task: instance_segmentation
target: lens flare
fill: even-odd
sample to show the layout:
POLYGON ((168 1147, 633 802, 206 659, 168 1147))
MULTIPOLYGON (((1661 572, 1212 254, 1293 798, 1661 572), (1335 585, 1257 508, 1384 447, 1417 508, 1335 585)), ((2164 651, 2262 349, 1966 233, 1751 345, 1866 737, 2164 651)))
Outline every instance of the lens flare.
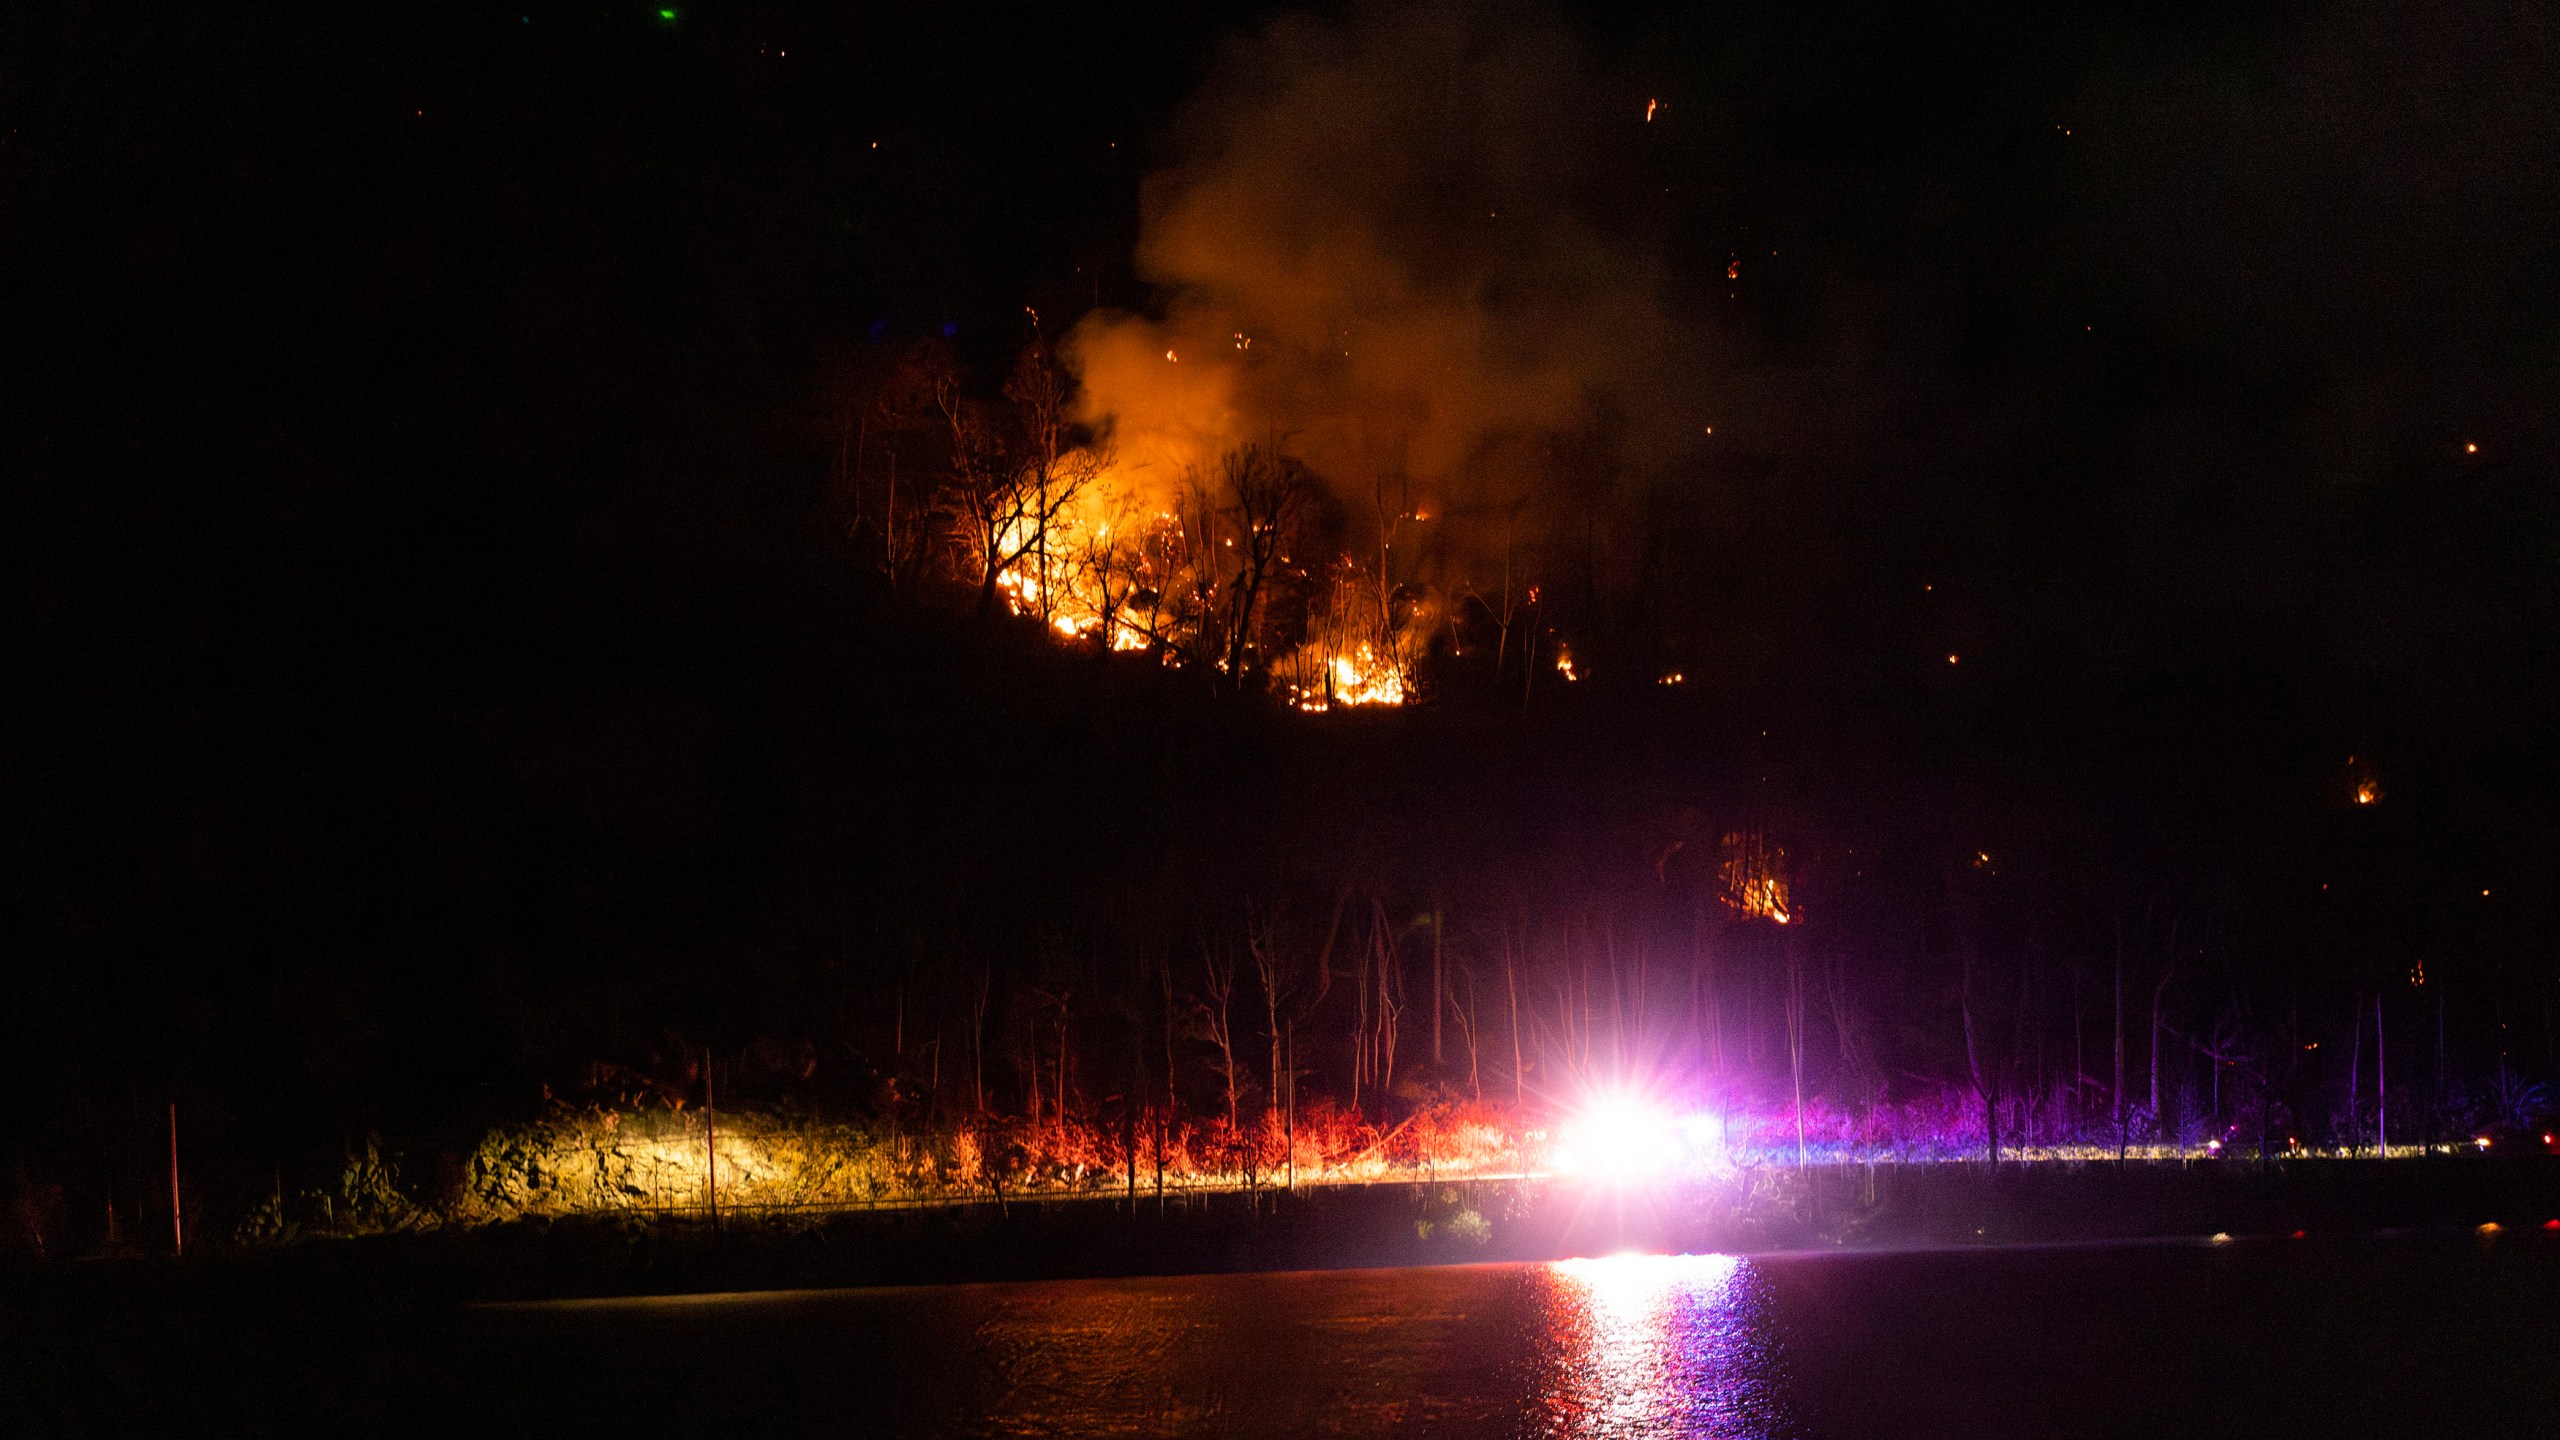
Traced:
POLYGON ((1723 1153, 1725 1137, 1722 1118, 1711 1114, 1680 1115, 1663 1106, 1627 1095, 1608 1095, 1593 1099, 1563 1124, 1550 1160, 1556 1172, 1608 1182, 1626 1182, 1665 1177, 1695 1170, 1723 1153))

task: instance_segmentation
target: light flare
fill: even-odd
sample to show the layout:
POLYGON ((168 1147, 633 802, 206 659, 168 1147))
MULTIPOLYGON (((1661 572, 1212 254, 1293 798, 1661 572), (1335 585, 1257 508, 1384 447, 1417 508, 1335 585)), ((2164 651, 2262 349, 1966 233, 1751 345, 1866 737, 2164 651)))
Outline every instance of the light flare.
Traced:
POLYGON ((1608 1183, 1630 1183, 1667 1177, 1716 1163, 1725 1153, 1725 1127, 1721 1117, 1711 1114, 1678 1115, 1668 1108, 1632 1095, 1616 1092, 1594 1097, 1562 1125, 1551 1153, 1551 1165, 1556 1171, 1608 1183))

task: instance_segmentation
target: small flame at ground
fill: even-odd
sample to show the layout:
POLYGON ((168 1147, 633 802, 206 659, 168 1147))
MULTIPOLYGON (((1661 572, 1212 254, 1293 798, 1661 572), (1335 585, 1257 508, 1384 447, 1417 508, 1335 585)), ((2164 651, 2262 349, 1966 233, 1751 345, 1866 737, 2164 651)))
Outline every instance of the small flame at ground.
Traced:
POLYGON ((1292 696, 1295 707, 1307 713, 1320 713, 1339 706, 1403 705, 1411 696, 1400 668, 1379 658, 1372 646, 1362 642, 1351 654, 1335 653, 1324 666, 1324 682, 1321 688, 1297 688, 1292 696))
POLYGON ((1790 924, 1794 917, 1785 874, 1785 851, 1757 832, 1731 832, 1722 838, 1719 865, 1726 892, 1726 902, 1745 918, 1767 918, 1780 925, 1790 924))

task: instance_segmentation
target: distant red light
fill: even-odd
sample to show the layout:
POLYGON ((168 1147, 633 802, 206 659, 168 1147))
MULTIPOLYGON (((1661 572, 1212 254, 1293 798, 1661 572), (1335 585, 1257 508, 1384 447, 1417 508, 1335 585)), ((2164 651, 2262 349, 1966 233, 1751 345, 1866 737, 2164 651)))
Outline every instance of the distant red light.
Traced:
MULTIPOLYGON (((2300 1228, 2291 1233, 2291 1238, 2300 1239, 2305 1237, 2306 1232, 2300 1228)), ((2560 1222, 2553 1222, 2559 1226, 2560 1222)))

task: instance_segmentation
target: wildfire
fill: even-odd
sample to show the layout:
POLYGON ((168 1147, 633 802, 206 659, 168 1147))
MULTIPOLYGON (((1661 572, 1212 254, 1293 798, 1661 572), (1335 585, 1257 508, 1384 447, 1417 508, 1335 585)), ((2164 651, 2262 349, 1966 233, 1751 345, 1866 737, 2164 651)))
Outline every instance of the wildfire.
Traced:
POLYGON ((1559 645, 1554 667, 1566 682, 1576 682, 1581 678, 1577 671, 1569 648, 1559 645))
POLYGON ((1323 668, 1323 679, 1319 687, 1293 687, 1292 704, 1306 713, 1320 713, 1339 706, 1401 705, 1411 697, 1401 668, 1378 657, 1373 646, 1363 642, 1351 653, 1334 653, 1323 668))
POLYGON ((1042 528, 1029 518, 1016 519, 1006 528, 1002 547, 1021 556, 996 577, 996 588, 1013 614, 1039 617, 1060 639, 1091 642, 1103 639, 1113 651, 1146 650, 1158 643, 1164 621, 1160 606, 1140 603, 1156 594, 1150 584, 1163 570, 1180 540, 1179 522, 1170 512, 1138 515, 1120 491, 1104 484, 1078 493, 1042 528))
POLYGON ((1311 622, 1303 645, 1275 668, 1292 706, 1309 714, 1340 707, 1404 705, 1415 697, 1412 679, 1414 656, 1421 636, 1430 626, 1431 613, 1428 605, 1413 605, 1400 627, 1392 622, 1386 602, 1369 578, 1347 561, 1337 567, 1319 618, 1311 622))
POLYGON ((1744 918, 1767 918, 1780 925, 1790 924, 1794 916, 1789 888, 1785 876, 1786 852, 1758 831, 1727 832, 1720 844, 1720 874, 1725 886, 1725 902, 1744 918))
MULTIPOLYGON (((1000 551, 1018 557, 996 576, 995 589, 1011 613, 1038 619, 1061 640, 1102 645, 1119 652, 1153 651, 1168 665, 1202 662, 1226 674, 1232 666, 1208 630, 1218 572, 1204 552, 1222 551, 1234 565, 1235 537, 1213 533, 1222 522, 1209 518, 1210 534, 1194 534, 1186 513, 1139 504, 1134 482, 1110 470, 1049 512, 1045 526, 1029 516, 1012 521, 1001 535, 1000 551)), ((1268 669, 1285 702, 1309 714, 1344 707, 1403 705, 1414 699, 1413 661, 1433 614, 1429 604, 1400 605, 1403 624, 1390 624, 1375 581, 1345 560, 1299 643, 1268 669)))
POLYGON ((1739 898, 1739 908, 1745 916, 1765 916, 1781 926, 1791 922, 1792 916, 1787 907, 1787 900, 1783 883, 1773 878, 1763 878, 1747 885, 1739 898))

